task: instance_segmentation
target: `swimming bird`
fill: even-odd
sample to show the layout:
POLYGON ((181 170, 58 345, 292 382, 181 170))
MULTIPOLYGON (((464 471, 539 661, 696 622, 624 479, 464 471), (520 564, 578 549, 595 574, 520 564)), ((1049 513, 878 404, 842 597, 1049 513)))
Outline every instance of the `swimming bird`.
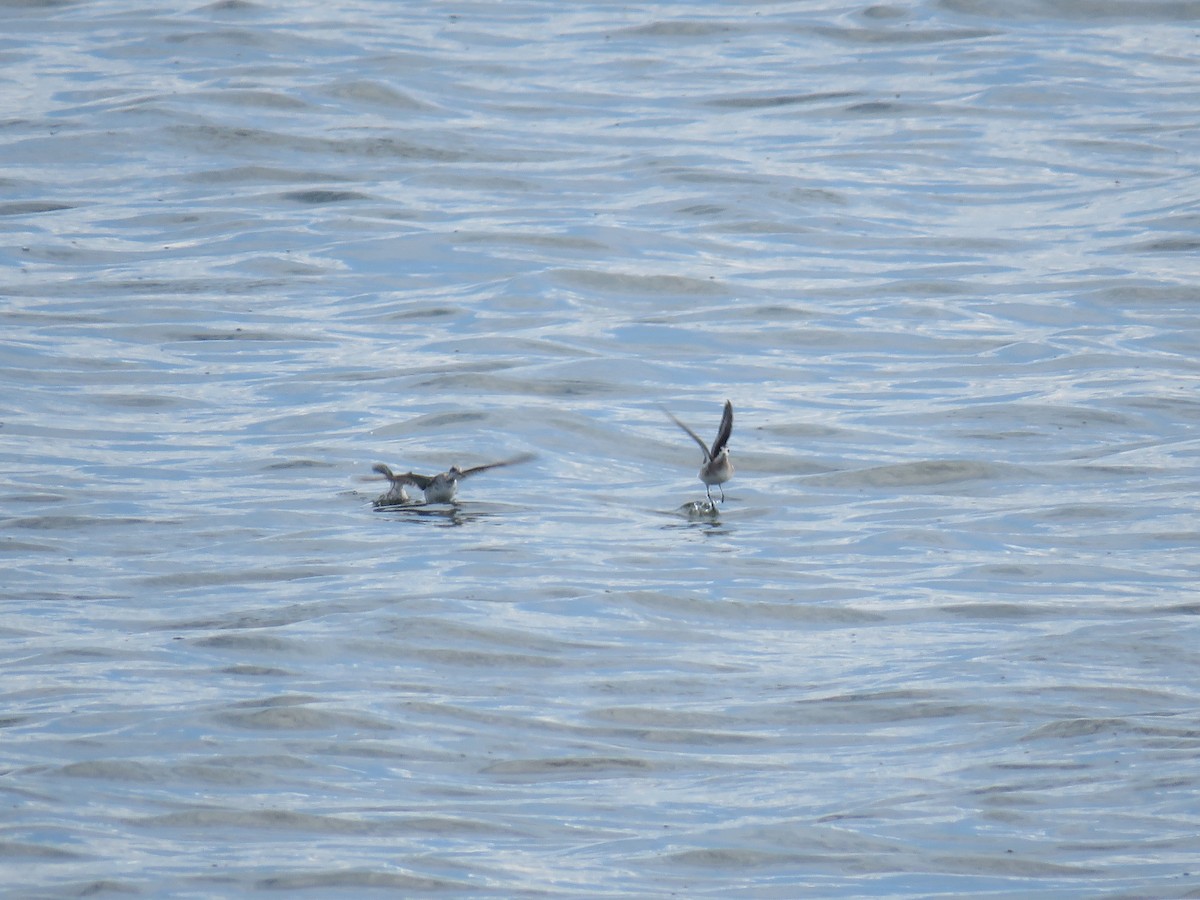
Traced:
POLYGON ((396 475, 386 464, 378 464, 373 467, 373 471, 381 475, 389 481, 391 486, 388 491, 378 497, 374 502, 376 507, 399 505, 410 502, 410 498, 404 486, 408 483, 406 475, 396 475))
MULTIPOLYGON (((711 486, 716 485, 720 486, 731 478, 734 472, 727 445, 731 436, 733 419, 733 409, 730 401, 726 400, 720 426, 716 437, 710 449, 697 434, 672 414, 664 409, 669 418, 695 440, 704 454, 704 461, 699 471, 699 478, 706 486, 706 492, 710 504, 712 503, 711 486)), ((725 502, 724 492, 721 486, 721 502, 725 502)))
POLYGON ((533 458, 533 454, 523 454, 508 460, 464 469, 454 465, 447 471, 431 476, 422 475, 410 472, 401 474, 396 474, 382 464, 376 465, 373 470, 392 480, 394 491, 398 484, 403 491, 403 484, 411 484, 423 491, 425 503, 436 503, 451 502, 456 495, 458 482, 464 478, 487 470, 525 462, 533 458))

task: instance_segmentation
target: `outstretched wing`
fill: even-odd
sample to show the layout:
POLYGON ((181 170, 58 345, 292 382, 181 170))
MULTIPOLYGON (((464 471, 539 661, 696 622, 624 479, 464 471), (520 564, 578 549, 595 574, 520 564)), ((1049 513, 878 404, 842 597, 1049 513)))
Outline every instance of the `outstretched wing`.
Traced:
POLYGON ((377 464, 373 467, 373 471, 381 475, 394 485, 412 484, 423 490, 433 481, 432 477, 419 475, 414 473, 395 473, 386 464, 377 464))
POLYGON ((686 425, 672 414, 664 408, 663 411, 672 421, 689 435, 698 444, 702 451, 706 462, 711 460, 712 456, 708 447, 700 437, 686 425))
POLYGON ((718 433, 711 449, 710 458, 715 458, 721 451, 725 447, 731 436, 733 420, 733 409, 730 401, 726 400, 722 419, 718 433))
POLYGON ((529 461, 534 458, 534 454, 530 453, 525 453, 504 461, 483 465, 461 470, 460 479, 477 473, 491 469, 513 465, 529 461))

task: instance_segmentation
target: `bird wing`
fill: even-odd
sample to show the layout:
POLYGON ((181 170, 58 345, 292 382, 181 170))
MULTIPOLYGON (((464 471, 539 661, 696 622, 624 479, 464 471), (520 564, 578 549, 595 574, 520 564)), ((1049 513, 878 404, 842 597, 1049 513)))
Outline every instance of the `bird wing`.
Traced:
POLYGON ((413 485, 423 491, 435 480, 435 476, 425 476, 410 472, 402 475, 395 476, 396 480, 401 483, 408 483, 413 485))
POLYGON ((510 459, 494 463, 482 465, 461 470, 460 479, 477 473, 491 469, 513 465, 525 462, 534 458, 534 454, 527 453, 516 456, 510 459))
POLYGON ((405 473, 395 473, 386 464, 377 464, 373 467, 373 471, 381 475, 394 485, 412 484, 423 490, 433 481, 433 477, 419 475, 411 472, 405 473))
POLYGON ((733 409, 730 401, 726 400, 722 419, 717 436, 711 448, 710 458, 715 458, 725 446, 731 437, 733 420, 733 409))
POLYGON ((707 463, 712 457, 708 447, 700 437, 686 425, 667 410, 663 409, 663 411, 670 419, 690 436, 700 447, 707 463))

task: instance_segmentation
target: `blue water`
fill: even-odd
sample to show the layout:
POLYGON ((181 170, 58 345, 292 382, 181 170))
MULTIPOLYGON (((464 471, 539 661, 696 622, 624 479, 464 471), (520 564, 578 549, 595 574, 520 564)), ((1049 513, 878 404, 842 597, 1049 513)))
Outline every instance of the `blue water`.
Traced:
POLYGON ((0 872, 13 896, 228 896, 270 891, 317 896, 1184 897, 1200 892, 1200 685, 1197 494, 1200 453, 1200 125, 1196 3, 1114 4, 1082 0, 879 4, 217 4, 166 12, 117 1, 6 6, 0 110, 0 672, 0 872), (463 480, 457 504, 375 509, 374 463, 428 474, 529 454, 535 460, 463 480), (711 440, 726 397, 734 403, 733 476, 713 514, 701 510, 700 449, 662 413, 666 408, 711 440))

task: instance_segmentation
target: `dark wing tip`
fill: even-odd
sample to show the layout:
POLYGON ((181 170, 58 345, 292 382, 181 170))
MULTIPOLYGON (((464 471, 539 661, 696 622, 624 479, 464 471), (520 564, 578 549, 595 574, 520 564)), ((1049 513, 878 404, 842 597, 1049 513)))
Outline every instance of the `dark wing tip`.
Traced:
POLYGON ((714 442, 711 453, 715 457, 725 446, 731 437, 733 421, 733 409, 731 401, 726 399, 722 419, 717 436, 714 442))
POLYGON ((464 470, 460 470, 460 477, 466 477, 470 475, 491 469, 519 464, 530 461, 536 458, 536 455, 532 453, 524 453, 515 457, 495 463, 487 464, 470 468, 464 470))

